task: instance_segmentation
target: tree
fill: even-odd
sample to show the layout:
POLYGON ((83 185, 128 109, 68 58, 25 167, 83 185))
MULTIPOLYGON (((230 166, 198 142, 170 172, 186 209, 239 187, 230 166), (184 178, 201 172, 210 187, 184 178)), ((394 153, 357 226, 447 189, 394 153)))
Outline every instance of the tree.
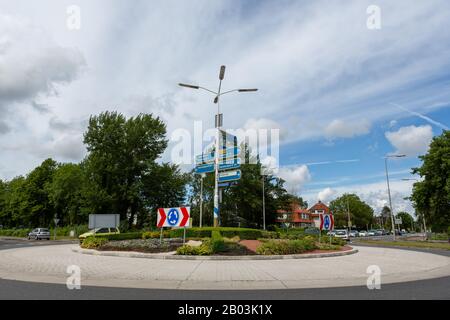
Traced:
POLYGON ((373 210, 370 206, 363 201, 355 194, 345 194, 340 197, 334 200, 330 204, 330 209, 335 216, 335 225, 338 227, 348 227, 348 212, 350 212, 350 218, 352 225, 354 225, 359 229, 365 229, 368 225, 372 223, 374 215, 373 210))
POLYGON ((84 136, 84 142, 89 153, 85 163, 89 182, 93 188, 88 197, 93 205, 94 213, 111 213, 120 214, 122 220, 128 219, 130 226, 138 214, 144 210, 144 202, 141 197, 142 193, 142 176, 150 174, 156 160, 163 152, 167 146, 167 140, 165 139, 166 129, 165 125, 160 119, 148 114, 144 114, 127 119, 121 114, 114 112, 106 112, 90 118, 88 129, 84 136))
POLYGON ((405 212, 401 212, 397 213, 397 218, 401 218, 402 222, 401 226, 400 224, 400 229, 411 230, 413 230, 413 227, 414 219, 409 213, 405 212))
POLYGON ((84 193, 88 189, 86 178, 83 171, 82 165, 78 164, 61 164, 55 171, 52 182, 47 185, 47 191, 51 202, 59 219, 61 225, 69 224, 68 225, 84 224, 87 220, 87 212, 89 209, 85 208, 86 204, 84 193))
POLYGON ((411 198, 418 214, 424 216, 428 227, 431 226, 432 230, 439 232, 445 232, 450 224, 450 131, 443 131, 442 135, 433 138, 429 150, 427 154, 419 157, 422 162, 422 166, 417 168, 413 168, 412 173, 421 175, 423 180, 414 184, 413 190, 411 198))
POLYGON ((32 171, 27 175, 23 191, 26 204, 26 208, 23 209, 21 220, 30 227, 37 226, 49 226, 55 215, 55 211, 53 206, 50 201, 48 192, 46 188, 52 181, 58 164, 52 159, 47 159, 39 166, 32 171))
MULTIPOLYGON (((289 208, 293 196, 288 194, 284 187, 284 181, 281 179, 271 174, 261 176, 261 164, 259 159, 252 159, 256 161, 249 161, 251 152, 247 144, 242 144, 241 149, 246 161, 241 166, 242 175, 240 180, 233 185, 222 189, 222 201, 220 205, 220 220, 222 226, 236 226, 262 228, 263 224, 263 202, 262 204, 263 191, 262 184, 264 178, 264 191, 266 214, 266 226, 274 224, 277 214, 277 210, 284 208, 289 208)), ((210 173, 205 177, 203 192, 204 197, 203 218, 203 225, 212 225, 213 219, 214 173, 210 173)), ((199 221, 200 188, 201 178, 195 174, 189 187, 190 191, 190 196, 189 201, 192 205, 192 214, 197 226, 199 221)), ((300 204, 304 204, 303 199, 297 198, 300 204)))

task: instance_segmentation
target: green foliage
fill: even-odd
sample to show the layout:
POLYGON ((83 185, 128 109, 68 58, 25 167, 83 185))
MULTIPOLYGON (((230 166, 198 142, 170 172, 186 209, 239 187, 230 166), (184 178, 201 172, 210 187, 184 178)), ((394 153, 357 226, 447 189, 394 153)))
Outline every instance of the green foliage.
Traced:
POLYGON ((82 242, 80 246, 85 249, 97 249, 106 244, 109 240, 104 237, 88 237, 82 242))
POLYGON ((317 243, 317 249, 322 250, 340 250, 341 248, 341 246, 340 245, 336 245, 327 243, 317 243))
MULTIPOLYGON (((143 232, 142 235, 142 239, 157 239, 161 237, 161 232, 155 231, 150 231, 146 232, 143 232)), ((163 231, 163 238, 169 238, 170 236, 170 232, 168 231, 163 231)))
POLYGON ((316 249, 315 240, 311 237, 306 237, 302 240, 269 240, 262 243, 262 245, 257 248, 257 254, 262 255, 280 255, 299 254, 316 249))
POLYGON ((33 230, 29 229, 0 229, 0 236, 11 237, 27 238, 28 234, 33 230))
POLYGON ((176 254, 179 255, 190 255, 201 256, 205 256, 213 254, 210 243, 209 241, 203 241, 205 242, 201 245, 196 247, 187 245, 181 246, 183 247, 178 248, 176 254))
POLYGON ((352 225, 354 225, 358 228, 363 229, 367 228, 367 225, 371 224, 374 217, 374 213, 372 208, 358 197, 356 194, 345 194, 340 197, 334 200, 330 204, 330 210, 334 213, 335 225, 337 227, 348 227, 348 211, 350 214, 350 218, 352 225))
POLYGON ((225 247, 225 243, 223 238, 218 230, 217 230, 212 231, 212 232, 210 244, 211 246, 211 250, 213 253, 217 253, 223 251, 225 247))
MULTIPOLYGON (((222 194, 222 202, 220 208, 220 213, 221 225, 226 226, 237 226, 261 229, 263 225, 262 205, 263 193, 263 180, 264 182, 264 193, 266 212, 266 226, 275 224, 277 214, 277 210, 288 206, 293 197, 287 193, 284 187, 284 181, 270 174, 263 177, 261 175, 261 164, 259 160, 251 157, 249 145, 241 144, 242 156, 251 161, 247 161, 241 165, 242 177, 235 185, 223 189, 222 194)), ((214 194, 214 174, 208 174, 204 180, 203 187, 204 202, 203 203, 203 225, 211 225, 213 221, 213 211, 212 213, 214 194)), ((191 191, 189 202, 192 203, 191 210, 195 225, 199 225, 199 213, 201 177, 194 174, 190 184, 191 191)))
MULTIPOLYGON (((343 246, 347 244, 346 240, 337 237, 329 236, 321 236, 321 243, 330 243, 330 238, 331 240, 331 244, 341 246, 343 246)), ((316 239, 318 239, 317 237, 316 239)))
POLYGON ((112 241, 112 240, 117 241, 122 240, 141 239, 143 234, 142 232, 132 232, 128 233, 124 233, 109 235, 100 237, 105 238, 112 241))
MULTIPOLYGON (((254 229, 242 228, 234 228, 222 227, 218 228, 210 227, 206 227, 202 228, 192 228, 186 229, 186 237, 193 238, 212 238, 212 231, 220 231, 221 236, 225 237, 230 238, 237 236, 244 240, 255 240, 263 237, 263 231, 254 229)), ((183 237, 184 230, 180 228, 181 229, 175 229, 170 231, 170 237, 183 237)))
POLYGON ((414 168, 412 174, 419 174, 423 180, 415 183, 413 188, 413 192, 411 198, 418 214, 425 216, 427 227, 431 227, 434 232, 445 232, 450 224, 450 131, 443 131, 442 135, 434 137, 427 154, 419 157, 422 162, 422 166, 418 168, 414 168))

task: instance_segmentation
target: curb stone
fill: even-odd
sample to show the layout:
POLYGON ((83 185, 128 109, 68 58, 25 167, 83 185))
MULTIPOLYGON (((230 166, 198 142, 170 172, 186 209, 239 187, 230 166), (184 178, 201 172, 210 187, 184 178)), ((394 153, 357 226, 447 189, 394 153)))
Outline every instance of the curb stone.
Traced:
POLYGON ((72 252, 83 254, 101 256, 110 256, 117 257, 138 258, 155 259, 164 260, 222 260, 226 261, 233 260, 277 260, 300 259, 309 259, 318 258, 335 257, 351 255, 356 253, 359 251, 353 248, 350 250, 339 252, 326 253, 308 254, 284 255, 265 256, 261 255, 249 256, 190 256, 176 255, 172 252, 161 254, 157 254, 134 252, 104 251, 99 251, 91 249, 85 249, 77 247, 73 247, 72 252))

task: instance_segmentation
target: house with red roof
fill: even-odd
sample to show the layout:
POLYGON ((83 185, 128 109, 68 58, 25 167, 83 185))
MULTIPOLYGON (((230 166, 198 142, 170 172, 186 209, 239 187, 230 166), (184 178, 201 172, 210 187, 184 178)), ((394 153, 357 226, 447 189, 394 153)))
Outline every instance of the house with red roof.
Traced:
POLYGON ((328 206, 320 201, 308 209, 302 208, 297 202, 292 202, 290 210, 278 210, 276 222, 284 225, 288 227, 296 228, 303 227, 320 227, 320 214, 327 214, 332 213, 328 206))

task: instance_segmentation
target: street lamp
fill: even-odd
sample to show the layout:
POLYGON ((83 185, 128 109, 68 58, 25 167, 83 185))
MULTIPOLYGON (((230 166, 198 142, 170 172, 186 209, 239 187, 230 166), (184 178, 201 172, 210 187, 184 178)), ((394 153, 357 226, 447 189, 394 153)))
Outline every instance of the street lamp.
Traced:
POLYGON ((394 215, 392 206, 392 202, 391 197, 389 180, 388 167, 387 162, 388 158, 402 158, 407 156, 403 154, 399 154, 401 155, 389 155, 385 156, 385 167, 387 184, 389 200, 390 209, 391 213, 391 222, 392 226, 393 238, 394 242, 396 240, 395 231, 394 215))
POLYGON ((218 90, 217 92, 214 91, 201 86, 181 83, 178 85, 185 88, 194 89, 201 89, 206 91, 215 95, 214 104, 217 104, 217 112, 215 124, 216 129, 215 154, 215 180, 214 203, 214 227, 217 227, 219 223, 218 221, 219 215, 219 189, 218 185, 219 175, 219 152, 220 130, 222 126, 223 116, 220 112, 220 97, 226 94, 234 92, 238 92, 242 93, 247 92, 255 92, 259 89, 236 89, 224 92, 222 92, 222 82, 224 79, 226 68, 225 66, 221 66, 219 76, 219 81, 220 79, 218 90))

